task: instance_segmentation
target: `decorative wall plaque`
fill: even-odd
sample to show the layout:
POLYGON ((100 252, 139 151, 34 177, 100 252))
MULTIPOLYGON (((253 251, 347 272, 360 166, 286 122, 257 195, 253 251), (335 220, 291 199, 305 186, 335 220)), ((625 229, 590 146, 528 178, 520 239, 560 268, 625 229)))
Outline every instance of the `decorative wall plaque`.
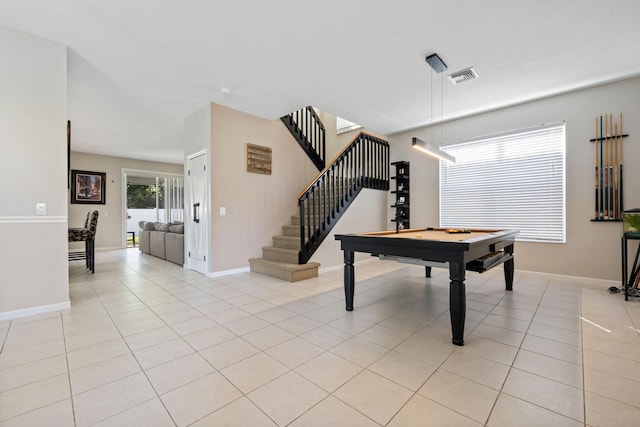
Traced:
POLYGON ((271 175, 272 165, 272 149, 269 147, 247 143, 247 172, 254 173, 271 175))

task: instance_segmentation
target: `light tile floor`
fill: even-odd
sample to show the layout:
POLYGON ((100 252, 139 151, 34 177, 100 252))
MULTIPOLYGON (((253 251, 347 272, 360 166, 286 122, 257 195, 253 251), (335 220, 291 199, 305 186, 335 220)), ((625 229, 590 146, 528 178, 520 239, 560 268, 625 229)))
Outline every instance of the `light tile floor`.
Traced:
POLYGON ((356 265, 355 312, 344 311, 341 269, 302 282, 288 283, 250 272, 212 279, 133 250, 98 251, 96 273, 89 275, 81 262, 70 263, 71 310, 0 322, 0 426, 367 426, 640 426, 640 300, 625 302, 620 294, 607 294, 605 286, 517 272, 513 293, 504 291, 502 270, 496 269, 481 275, 470 273, 467 279, 466 345, 460 348, 450 343, 447 270, 434 269, 434 278, 426 279, 422 267, 372 260, 356 265))

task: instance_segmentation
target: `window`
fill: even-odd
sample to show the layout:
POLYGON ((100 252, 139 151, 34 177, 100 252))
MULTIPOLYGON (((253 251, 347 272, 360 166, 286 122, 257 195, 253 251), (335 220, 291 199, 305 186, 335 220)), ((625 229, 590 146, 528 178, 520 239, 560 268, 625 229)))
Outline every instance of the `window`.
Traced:
POLYGON ((337 133, 338 135, 343 133, 350 132, 349 131, 361 128, 361 126, 347 120, 340 117, 337 117, 337 133))
POLYGON ((517 240, 564 243, 565 239, 565 124, 563 122, 487 137, 453 145, 443 146, 442 149, 456 158, 456 164, 441 162, 440 173, 440 226, 445 227, 516 229, 521 230, 517 240))

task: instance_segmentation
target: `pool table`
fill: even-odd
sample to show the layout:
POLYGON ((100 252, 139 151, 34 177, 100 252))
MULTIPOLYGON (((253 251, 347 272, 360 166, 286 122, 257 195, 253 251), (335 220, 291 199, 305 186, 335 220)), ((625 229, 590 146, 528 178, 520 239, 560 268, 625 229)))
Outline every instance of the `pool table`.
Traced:
POLYGON ((450 233, 451 229, 437 228, 425 228, 394 231, 385 231, 336 235, 335 238, 341 242, 341 248, 344 253, 344 284, 346 304, 346 310, 352 311, 354 298, 354 252, 364 252, 384 259, 426 265, 426 276, 430 276, 431 266, 448 266, 450 277, 450 312, 453 344, 464 346, 464 327, 466 311, 465 274, 466 270, 482 272, 504 263, 504 276, 507 290, 512 290, 514 269, 513 250, 518 230, 457 230, 464 232, 450 233))

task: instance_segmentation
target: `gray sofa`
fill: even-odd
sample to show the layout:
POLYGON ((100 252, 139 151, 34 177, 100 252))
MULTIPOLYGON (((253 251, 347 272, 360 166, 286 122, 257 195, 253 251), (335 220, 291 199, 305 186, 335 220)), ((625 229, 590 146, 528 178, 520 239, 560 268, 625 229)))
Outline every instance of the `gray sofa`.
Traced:
POLYGON ((139 221, 140 230, 139 235, 139 250, 143 253, 152 255, 180 265, 184 265, 184 224, 180 222, 167 223, 139 221))

